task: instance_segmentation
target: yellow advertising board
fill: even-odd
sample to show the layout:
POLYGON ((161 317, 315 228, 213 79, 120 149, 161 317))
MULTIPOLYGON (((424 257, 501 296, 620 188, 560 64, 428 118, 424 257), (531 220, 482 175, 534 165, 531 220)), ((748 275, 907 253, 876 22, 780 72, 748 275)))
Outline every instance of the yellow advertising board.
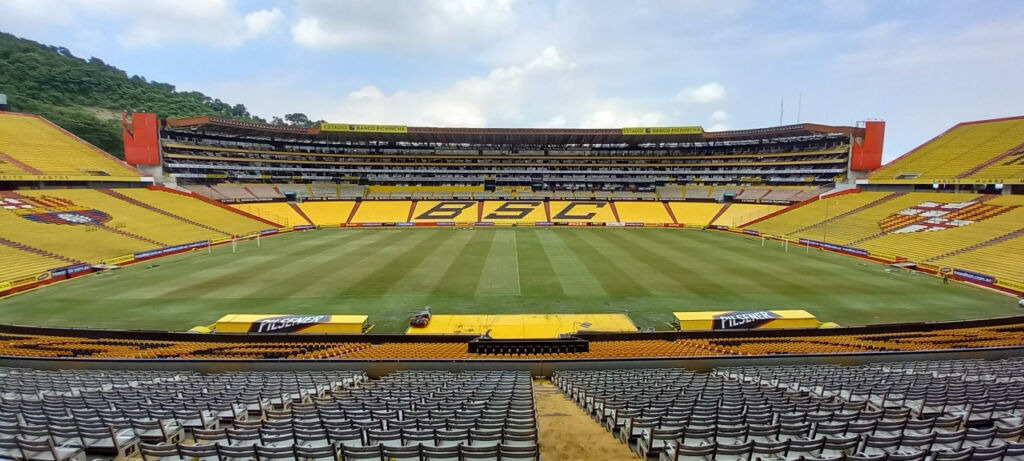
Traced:
POLYGON ((325 123, 321 123, 321 131, 338 132, 353 132, 376 133, 408 133, 408 127, 403 125, 384 125, 362 124, 325 123))
POLYGON ((670 135, 703 134, 704 131, 702 126, 677 126, 675 127, 626 127, 622 129, 622 135, 670 135))
POLYGON ((107 259, 102 261, 103 264, 110 265, 116 265, 123 264, 129 262, 134 261, 134 254, 129 254, 123 256, 112 258, 107 259))

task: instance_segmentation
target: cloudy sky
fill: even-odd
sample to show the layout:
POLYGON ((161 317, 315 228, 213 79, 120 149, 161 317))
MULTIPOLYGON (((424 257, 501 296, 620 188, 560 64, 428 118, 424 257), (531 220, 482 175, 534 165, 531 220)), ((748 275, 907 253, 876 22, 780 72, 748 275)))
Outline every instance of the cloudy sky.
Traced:
POLYGON ((256 0, 0 0, 0 30, 45 43, 68 47, 79 57, 95 56, 132 73, 246 106, 255 114, 267 117, 298 111, 327 121, 475 127, 600 127, 702 125, 709 130, 765 127, 782 122, 849 124, 871 119, 887 120, 886 159, 894 158, 960 121, 1024 114, 1024 3, 1018 0, 912 1, 830 1, 450 0, 419 2, 396 0, 256 0))

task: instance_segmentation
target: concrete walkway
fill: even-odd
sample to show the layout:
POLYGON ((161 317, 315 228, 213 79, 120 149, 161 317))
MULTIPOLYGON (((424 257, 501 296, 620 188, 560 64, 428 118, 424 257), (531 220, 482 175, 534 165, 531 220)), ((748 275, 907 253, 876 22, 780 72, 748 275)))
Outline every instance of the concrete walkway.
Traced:
POLYGON ((541 453, 544 461, 591 461, 596 460, 619 461, 637 461, 638 457, 630 451, 628 447, 617 439, 561 393, 548 379, 534 380, 534 390, 538 419, 541 453))

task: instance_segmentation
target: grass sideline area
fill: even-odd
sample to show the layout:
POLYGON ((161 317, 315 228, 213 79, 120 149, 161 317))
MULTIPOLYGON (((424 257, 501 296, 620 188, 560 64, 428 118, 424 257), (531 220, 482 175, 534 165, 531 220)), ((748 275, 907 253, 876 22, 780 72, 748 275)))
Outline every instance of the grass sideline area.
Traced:
POLYGON ((792 246, 786 254, 780 244, 711 230, 508 227, 504 228, 326 229, 264 238, 259 249, 255 242, 239 243, 236 255, 230 245, 159 259, 58 284, 0 301, 3 322, 31 325, 170 330, 183 331, 197 325, 212 324, 224 314, 367 314, 377 333, 403 333, 411 316, 428 304, 435 314, 543 313, 627 313, 639 327, 667 328, 673 311, 708 310, 806 309, 822 320, 847 325, 912 321, 934 321, 1018 314, 1014 298, 954 283, 943 285, 941 279, 836 254, 792 246))

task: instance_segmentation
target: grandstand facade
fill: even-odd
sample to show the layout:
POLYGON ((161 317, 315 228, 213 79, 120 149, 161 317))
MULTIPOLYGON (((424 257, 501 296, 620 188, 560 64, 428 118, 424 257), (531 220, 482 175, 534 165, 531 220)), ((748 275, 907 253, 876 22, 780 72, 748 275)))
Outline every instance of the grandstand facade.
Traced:
POLYGON ((860 151, 866 129, 806 124, 747 130, 705 133, 701 127, 595 129, 482 129, 328 124, 308 129, 240 122, 211 116, 166 120, 160 132, 164 173, 180 184, 196 186, 196 190, 214 198, 231 201, 271 199, 287 195, 320 199, 501 198, 655 199, 660 186, 700 186, 689 192, 692 198, 738 197, 744 200, 789 203, 808 197, 801 189, 830 188, 849 177, 851 165, 875 154, 860 151), (248 184, 244 188, 217 185, 224 182, 248 184), (728 186, 716 192, 713 186, 728 186))

